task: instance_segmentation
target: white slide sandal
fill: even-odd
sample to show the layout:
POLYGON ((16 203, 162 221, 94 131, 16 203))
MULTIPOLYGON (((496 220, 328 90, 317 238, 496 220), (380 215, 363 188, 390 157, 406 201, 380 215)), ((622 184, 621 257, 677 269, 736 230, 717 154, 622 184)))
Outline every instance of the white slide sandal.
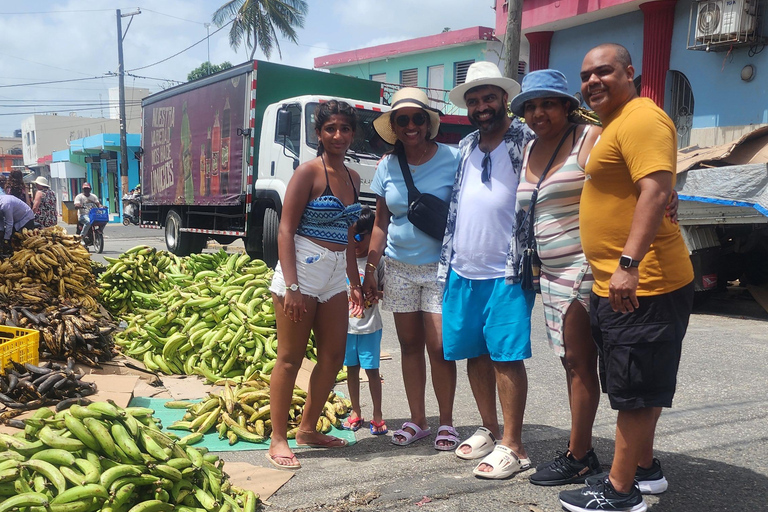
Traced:
POLYGON ((516 473, 530 469, 531 463, 529 458, 521 459, 508 447, 501 445, 496 445, 493 451, 479 463, 477 467, 473 470, 473 474, 481 478, 490 479, 503 479, 508 478, 516 473), (483 463, 492 467, 491 472, 485 472, 478 469, 483 463))
POLYGON ((492 452, 496 444, 496 440, 490 430, 484 427, 479 427, 473 435, 459 445, 455 451, 456 456, 462 459, 469 460, 477 459, 485 456, 492 452), (470 453, 462 453, 461 448, 465 446, 471 447, 470 453))

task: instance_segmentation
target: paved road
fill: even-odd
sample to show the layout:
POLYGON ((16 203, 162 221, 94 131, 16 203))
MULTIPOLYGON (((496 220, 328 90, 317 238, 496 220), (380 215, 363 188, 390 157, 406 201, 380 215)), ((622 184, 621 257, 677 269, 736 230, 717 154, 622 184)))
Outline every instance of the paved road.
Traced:
MULTIPOLYGON (((768 510, 768 341, 766 313, 735 290, 733 299, 711 302, 706 313, 693 314, 686 338, 675 405, 662 416, 655 445, 671 487, 662 496, 646 498, 653 512, 749 511, 768 510)), ((524 473, 505 481, 483 481, 471 476, 472 462, 459 460, 452 453, 436 452, 428 438, 404 448, 391 445, 388 437, 375 437, 363 430, 357 433, 358 443, 345 449, 329 450, 308 449, 297 451, 304 467, 270 500, 270 511, 316 510, 339 511, 472 511, 543 512, 560 511, 556 489, 530 486, 524 473), (431 501, 419 506, 426 495, 431 501)), ((547 345, 541 305, 538 301, 533 313, 533 358, 528 361, 529 391, 523 438, 534 464, 543 462, 566 448, 569 420, 564 371, 547 345)), ((384 380, 384 413, 391 430, 408 418, 400 368, 400 355, 391 315, 386 314, 382 348, 394 356, 380 365, 384 380)), ((456 426, 463 438, 471 434, 478 425, 478 417, 466 377, 464 365, 460 365, 454 416, 456 426)), ((112 255, 140 243, 162 247, 162 234, 140 229, 108 226, 105 254, 112 255)), ((604 464, 612 458, 615 415, 602 399, 594 431, 596 452, 604 464)), ((240 460, 271 468, 262 451, 223 453, 225 460, 240 460)), ((430 387, 426 396, 430 424, 434 430, 438 425, 436 403, 430 387)), ((370 399, 366 385, 362 390, 364 415, 370 415, 370 399)))

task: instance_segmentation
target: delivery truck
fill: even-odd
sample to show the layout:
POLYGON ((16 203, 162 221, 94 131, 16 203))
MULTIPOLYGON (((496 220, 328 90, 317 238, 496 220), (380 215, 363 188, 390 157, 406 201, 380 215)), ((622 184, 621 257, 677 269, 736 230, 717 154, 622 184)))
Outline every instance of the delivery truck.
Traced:
POLYGON ((248 253, 273 265, 277 262, 277 230, 287 184, 299 164, 316 156, 317 138, 314 126, 314 112, 317 105, 330 99, 343 99, 356 108, 359 122, 346 164, 361 175, 361 202, 373 206, 375 199, 369 188, 378 160, 390 148, 375 132, 371 123, 389 107, 382 105, 382 86, 377 82, 261 61, 251 61, 195 81, 177 86, 147 97, 142 102, 143 119, 140 227, 164 230, 167 249, 178 256, 201 251, 211 238, 225 245, 241 237, 248 253))

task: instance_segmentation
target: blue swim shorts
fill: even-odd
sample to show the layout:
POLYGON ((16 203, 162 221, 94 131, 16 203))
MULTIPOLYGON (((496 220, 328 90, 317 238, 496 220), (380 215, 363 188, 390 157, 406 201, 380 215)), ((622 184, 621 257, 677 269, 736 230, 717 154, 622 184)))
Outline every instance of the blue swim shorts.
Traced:
POLYGON ((463 278, 451 270, 446 282, 443 300, 443 312, 442 316, 444 356, 446 360, 462 360, 489 354, 493 361, 506 362, 523 360, 531 357, 531 313, 535 297, 534 292, 522 290, 519 284, 507 285, 504 278, 481 280, 474 280, 463 278))
POLYGON ((364 334, 352 334, 348 333, 347 337, 344 366, 359 366, 365 370, 378 369, 380 360, 380 348, 382 336, 382 330, 380 329, 372 333, 364 334))

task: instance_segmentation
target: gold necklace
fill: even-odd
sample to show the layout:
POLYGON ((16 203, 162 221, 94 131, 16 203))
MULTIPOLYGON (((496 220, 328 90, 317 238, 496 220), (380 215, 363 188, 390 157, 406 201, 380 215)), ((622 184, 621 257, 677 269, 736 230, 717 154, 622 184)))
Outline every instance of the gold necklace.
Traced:
MULTIPOLYGON (((415 168, 422 164, 422 161, 428 150, 430 146, 430 145, 427 141, 425 149, 420 158, 417 164, 415 164, 415 168)), ((416 169, 412 168, 411 167, 411 172, 414 173, 416 172, 416 169)))

